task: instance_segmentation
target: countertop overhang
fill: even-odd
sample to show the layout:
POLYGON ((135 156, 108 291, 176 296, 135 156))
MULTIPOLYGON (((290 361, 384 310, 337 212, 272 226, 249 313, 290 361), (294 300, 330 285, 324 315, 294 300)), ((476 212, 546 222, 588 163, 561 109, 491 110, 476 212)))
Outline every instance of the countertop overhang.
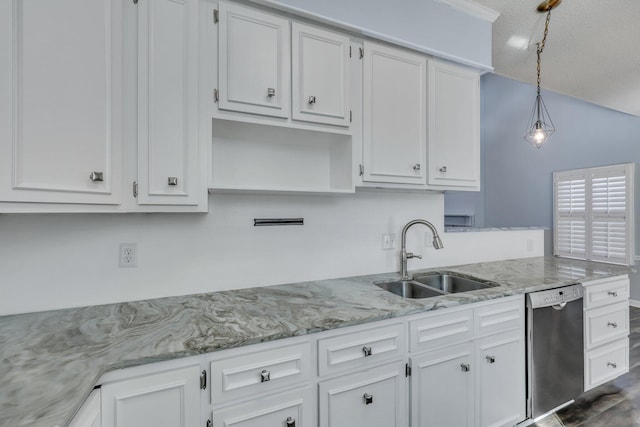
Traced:
POLYGON ((598 279, 627 274, 629 267, 550 257, 537 257, 421 270, 415 272, 447 271, 474 277, 500 285, 487 289, 424 299, 404 299, 374 286, 374 282, 399 279, 399 273, 391 273, 234 290, 0 317, 0 426, 56 427, 66 425, 104 373, 116 369, 200 354, 262 342, 376 321, 598 279))

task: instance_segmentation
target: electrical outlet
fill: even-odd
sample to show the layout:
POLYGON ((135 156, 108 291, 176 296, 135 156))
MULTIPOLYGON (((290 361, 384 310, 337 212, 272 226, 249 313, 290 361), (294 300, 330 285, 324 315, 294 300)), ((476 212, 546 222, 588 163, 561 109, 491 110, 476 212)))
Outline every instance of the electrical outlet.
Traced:
POLYGON ((396 245, 396 238, 395 234, 383 234, 382 237, 382 246, 383 250, 390 250, 395 249, 396 245))
POLYGON ((133 267, 137 267, 137 244, 133 243, 121 243, 119 253, 119 267, 122 268, 133 267))

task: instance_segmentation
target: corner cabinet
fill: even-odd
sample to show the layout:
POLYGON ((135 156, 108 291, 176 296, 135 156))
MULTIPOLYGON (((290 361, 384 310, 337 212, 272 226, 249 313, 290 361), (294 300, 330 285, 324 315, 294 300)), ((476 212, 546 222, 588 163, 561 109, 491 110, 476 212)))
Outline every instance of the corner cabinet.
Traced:
POLYGON ((428 164, 428 187, 435 189, 480 190, 480 77, 477 71, 431 59, 428 66, 428 164))
POLYGON ((426 184, 427 109, 426 90, 427 57, 401 49, 365 41, 364 45, 363 82, 363 182, 414 184, 426 184))
POLYGON ((119 204, 121 200, 122 148, 122 2, 107 0, 69 0, 62 2, 3 1, 0 7, 0 118, 0 201, 99 204, 119 204))

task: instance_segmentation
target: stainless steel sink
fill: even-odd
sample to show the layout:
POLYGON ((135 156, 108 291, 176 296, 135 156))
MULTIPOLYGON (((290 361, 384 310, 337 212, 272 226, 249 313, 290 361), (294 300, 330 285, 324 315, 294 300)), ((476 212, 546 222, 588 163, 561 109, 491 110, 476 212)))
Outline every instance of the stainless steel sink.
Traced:
POLYGON ((413 280, 446 293, 450 293, 467 292, 499 286, 496 284, 483 282, 450 273, 438 273, 436 274, 427 274, 414 276, 413 280))
POLYGON ((392 281, 394 282, 376 283, 375 285, 385 290, 405 298, 418 299, 444 295, 444 292, 442 292, 424 285, 413 281, 392 281))
POLYGON ((385 290, 405 298, 418 299, 445 295, 447 294, 472 291, 494 287, 499 285, 492 283, 482 282, 469 278, 450 273, 428 273, 414 276, 412 280, 402 281, 402 280, 380 283, 373 283, 377 286, 385 290))

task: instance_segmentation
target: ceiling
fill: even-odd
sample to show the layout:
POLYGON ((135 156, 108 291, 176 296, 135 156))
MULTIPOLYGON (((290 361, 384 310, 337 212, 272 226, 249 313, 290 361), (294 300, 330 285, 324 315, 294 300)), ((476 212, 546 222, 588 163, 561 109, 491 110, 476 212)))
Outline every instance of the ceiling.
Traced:
MULTIPOLYGON (((605 2, 593 0, 564 0, 557 8, 553 9, 546 46, 542 55, 541 88, 564 94, 640 117, 640 26, 637 22, 640 17, 640 0, 610 0, 605 2)), ((536 7, 542 0, 474 0, 480 4, 501 13, 493 27, 493 65, 496 74, 532 84, 536 83, 536 43, 542 39, 546 14, 537 12, 536 7)))

